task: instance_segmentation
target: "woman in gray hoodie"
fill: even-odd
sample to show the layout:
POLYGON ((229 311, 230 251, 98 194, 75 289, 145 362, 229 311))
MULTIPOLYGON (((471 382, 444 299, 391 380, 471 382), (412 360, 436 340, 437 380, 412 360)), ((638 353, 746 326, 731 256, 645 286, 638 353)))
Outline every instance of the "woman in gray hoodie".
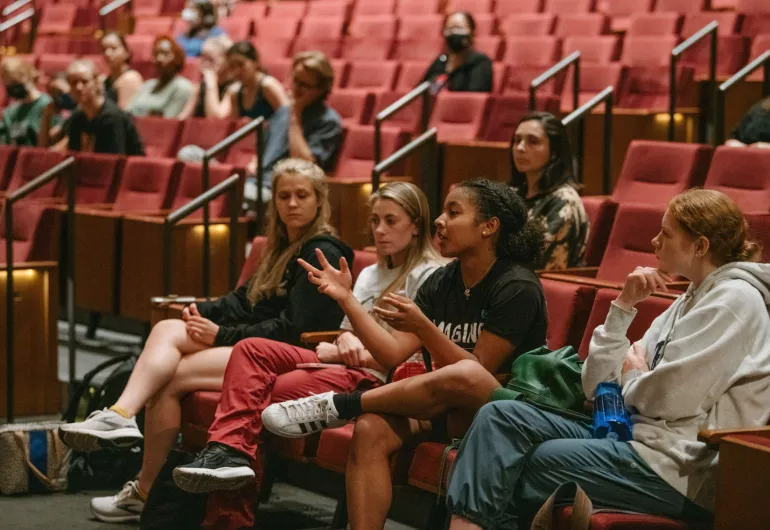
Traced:
POLYGON ((591 426, 547 412, 521 401, 494 401, 480 410, 460 449, 448 489, 448 505, 452 517, 451 530, 518 528, 562 483, 575 482, 582 487, 597 507, 668 516, 693 521, 709 521, 713 510, 718 454, 697 439, 698 430, 764 426, 770 416, 770 265, 755 263, 762 248, 747 239, 747 224, 741 211, 728 196, 712 190, 690 190, 672 199, 664 215, 660 233, 652 240, 659 268, 638 268, 629 275, 621 292, 611 306, 604 324, 595 329, 582 375, 584 391, 590 399, 601 382, 620 383, 626 407, 632 411, 633 441, 627 442, 592 438, 591 426), (635 306, 655 292, 666 291, 666 281, 681 275, 692 282, 687 291, 656 319, 641 340, 631 345, 625 334, 636 314, 635 306))

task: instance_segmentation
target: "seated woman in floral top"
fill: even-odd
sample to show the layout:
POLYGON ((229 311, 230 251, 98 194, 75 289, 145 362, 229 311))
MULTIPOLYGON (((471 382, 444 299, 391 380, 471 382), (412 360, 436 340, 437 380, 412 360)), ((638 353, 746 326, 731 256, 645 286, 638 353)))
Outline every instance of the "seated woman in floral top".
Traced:
POLYGON ((589 222, 578 192, 578 185, 574 178, 571 151, 565 127, 559 119, 547 112, 530 112, 521 119, 511 140, 512 184, 525 200, 529 217, 540 221, 546 230, 546 247, 542 259, 536 268, 548 270, 555 270, 584 265, 583 258, 589 231, 589 222))

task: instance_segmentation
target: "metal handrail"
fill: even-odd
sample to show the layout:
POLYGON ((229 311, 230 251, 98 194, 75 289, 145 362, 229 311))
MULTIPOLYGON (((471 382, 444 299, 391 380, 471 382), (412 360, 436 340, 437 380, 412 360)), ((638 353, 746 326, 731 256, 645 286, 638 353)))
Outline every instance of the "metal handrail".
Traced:
MULTIPOLYGON (((202 163, 202 192, 205 193, 209 188, 210 182, 209 169, 210 161, 219 154, 247 136, 256 130, 256 141, 257 163, 256 185, 257 197, 256 203, 257 213, 257 228, 261 231, 264 214, 264 206, 262 198, 262 192, 264 181, 264 171, 262 163, 264 151, 264 133, 262 125, 266 122, 263 117, 258 117, 242 127, 206 151, 203 156, 202 163)), ((203 254, 202 258, 203 284, 202 292, 204 297, 208 297, 210 290, 209 280, 210 276, 210 236, 209 232, 210 218, 208 200, 203 205, 203 254)))
MULTIPOLYGON (((603 102, 605 103, 604 116, 604 133, 603 156, 602 185, 602 194, 609 194, 611 186, 611 148, 612 122, 614 95, 614 86, 608 86, 578 109, 566 116, 562 121, 565 127, 578 120, 582 122, 586 114, 603 102)), ((578 165, 582 167, 582 159, 578 159, 578 165)))
POLYGON ((714 121, 716 132, 716 145, 721 145, 724 141, 724 109, 726 92, 735 85, 759 68, 763 66, 763 78, 762 91, 763 97, 770 96, 770 49, 761 54, 724 82, 718 87, 717 94, 716 103, 714 111, 714 121))
POLYGON ((7 368, 6 378, 7 402, 7 423, 14 423, 15 393, 14 293, 13 226, 13 208, 14 204, 64 173, 67 185, 67 258, 65 266, 65 272, 67 284, 67 313, 69 333, 68 349, 69 357, 69 376, 70 386, 74 385, 75 377, 75 322, 74 309, 75 305, 74 274, 74 231, 75 173, 68 170, 75 164, 75 158, 70 156, 41 175, 9 194, 5 201, 6 259, 7 280, 6 285, 6 346, 7 368))
MULTIPOLYGON (((172 267, 171 261, 172 257, 172 251, 171 230, 178 222, 202 207, 207 208, 210 202, 227 191, 231 192, 230 201, 230 219, 229 228, 230 232, 229 281, 230 288, 234 289, 237 281, 238 273, 236 266, 237 256, 236 252, 237 240, 236 236, 239 207, 238 202, 238 190, 237 186, 240 176, 233 175, 211 188, 205 191, 188 203, 167 215, 163 224, 163 295, 169 295, 171 291, 172 267)), ((204 285, 209 283, 208 271, 203 271, 204 285)), ((204 246, 204 252, 209 251, 204 246)))
POLYGON ((33 17, 34 17, 35 11, 32 7, 16 15, 10 19, 0 23, 0 34, 4 33, 12 28, 33 17))
POLYGON ((439 170, 435 152, 438 146, 437 135, 437 129, 433 127, 416 138, 384 160, 376 163, 372 171, 372 194, 378 189, 381 175, 394 165, 412 154, 418 149, 428 144, 435 148, 426 151, 422 165, 422 187, 426 192, 431 213, 436 213, 441 191, 439 170))
POLYGON ((131 2, 133 0, 114 0, 114 1, 100 8, 98 12, 101 17, 103 17, 111 13, 121 7, 131 2))
POLYGON ((536 103, 537 89, 551 79, 568 68, 574 63, 573 78, 573 110, 578 108, 580 85, 579 81, 580 77, 580 60, 581 54, 578 50, 563 59, 535 78, 531 83, 529 89, 529 110, 532 111, 536 109, 536 103))
MULTIPOLYGON (((675 47, 671 52, 669 70, 669 106, 668 141, 674 141, 675 135, 676 84, 676 69, 679 58, 683 53, 710 35, 709 72, 710 105, 715 106, 716 90, 717 37, 718 27, 719 25, 717 21, 711 21, 687 39, 675 47)), ((705 138, 698 139, 703 142, 705 138)), ((712 135, 712 141, 716 136, 712 135)), ((709 114, 704 112, 703 115, 709 114)))
MULTIPOLYGON (((422 103, 421 124, 420 132, 425 132, 429 123, 430 111, 430 91, 432 84, 428 81, 424 81, 408 93, 377 114, 375 118, 374 155, 374 162, 376 166, 381 160, 381 130, 382 122, 388 119, 416 100, 419 96, 422 98, 422 103)), ((377 190, 373 183, 373 192, 377 190)))
POLYGON ((32 3, 33 0, 17 0, 4 8, 3 8, 2 12, 2 16, 6 17, 21 8, 27 5, 32 3))

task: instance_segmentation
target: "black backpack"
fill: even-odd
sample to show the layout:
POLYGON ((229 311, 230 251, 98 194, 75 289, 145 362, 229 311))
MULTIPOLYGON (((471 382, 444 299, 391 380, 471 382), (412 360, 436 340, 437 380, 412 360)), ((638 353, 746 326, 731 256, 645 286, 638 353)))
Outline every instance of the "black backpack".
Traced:
MULTIPOLYGON (((74 394, 63 417, 66 422, 82 421, 94 411, 112 406, 123 392, 138 357, 132 353, 110 359, 100 364, 86 374, 74 394)), ((136 447, 131 450, 123 451, 103 450, 89 453, 73 452, 68 478, 70 490, 119 488, 127 481, 135 478, 141 468, 142 458, 142 451, 140 447, 136 447)), ((143 430, 143 412, 136 417, 139 428, 143 430)))

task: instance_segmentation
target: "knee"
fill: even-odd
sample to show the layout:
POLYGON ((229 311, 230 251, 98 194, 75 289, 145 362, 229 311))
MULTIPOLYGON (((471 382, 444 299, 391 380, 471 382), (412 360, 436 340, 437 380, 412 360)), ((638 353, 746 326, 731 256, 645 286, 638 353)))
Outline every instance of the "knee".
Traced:
POLYGON ((151 332, 151 336, 170 337, 176 336, 181 332, 186 333, 186 325, 184 321, 180 319, 167 319, 159 322, 154 325, 151 332))
POLYGON ((230 364, 235 365, 240 362, 244 362, 266 368, 270 368, 271 364, 270 359, 272 358, 271 351, 272 353, 278 343, 272 340, 263 338, 250 338, 239 341, 233 348, 231 358, 236 360, 234 364, 232 360, 230 364))
POLYGON ((485 368, 478 362, 470 360, 462 360, 458 362, 440 369, 435 372, 435 377, 431 378, 429 385, 432 391, 438 394, 461 394, 466 391, 475 387, 483 377, 489 375, 485 368))
POLYGON ((350 457, 353 461, 366 461, 370 460, 372 456, 377 455, 386 457, 398 449, 400 445, 389 442, 393 437, 393 431, 387 421, 382 416, 375 414, 363 414, 356 420, 352 442, 351 446, 350 457))

